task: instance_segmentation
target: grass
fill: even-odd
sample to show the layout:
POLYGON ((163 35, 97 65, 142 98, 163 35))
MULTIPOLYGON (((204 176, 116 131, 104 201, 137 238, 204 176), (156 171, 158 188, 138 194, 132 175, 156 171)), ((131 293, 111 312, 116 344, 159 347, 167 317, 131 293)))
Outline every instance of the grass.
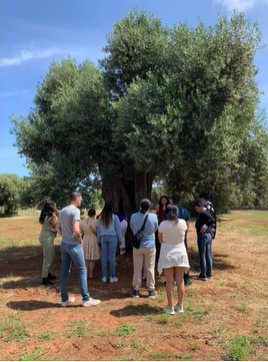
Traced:
POLYGON ((121 328, 116 330, 116 335, 119 336, 125 336, 133 333, 136 329, 136 327, 131 325, 123 325, 121 328))
POLYGON ((248 314, 250 313, 250 311, 246 304, 247 303, 242 303, 238 306, 233 307, 233 309, 239 313, 243 313, 248 314))
POLYGON ((40 335, 40 339, 43 340, 48 340, 52 339, 51 336, 52 335, 48 332, 42 332, 40 335))
POLYGON ((19 360, 22 361, 44 361, 47 359, 42 359, 41 356, 45 353, 46 349, 47 348, 37 348, 30 354, 21 354, 19 360))
POLYGON ((153 361, 154 360, 159 360, 159 361, 168 359, 169 357, 170 359, 170 353, 156 352, 157 353, 153 353, 151 356, 153 361))
POLYGON ((14 340, 16 341, 24 339, 28 337, 29 337, 29 333, 26 331, 26 327, 25 323, 22 322, 20 313, 18 312, 14 314, 8 314, 10 315, 5 314, 1 316, 1 338, 2 338, 6 341, 14 340))
POLYGON ((249 344, 247 336, 243 335, 237 335, 233 336, 232 340, 226 343, 226 348, 228 352, 228 354, 222 358, 225 360, 230 361, 244 361, 247 357, 247 353, 249 349, 249 344))
POLYGON ((192 316, 199 321, 201 321, 203 317, 209 313, 211 311, 212 307, 211 305, 205 305, 204 307, 200 307, 193 311, 192 316))
POLYGON ((76 321, 69 322, 65 325, 72 327, 72 329, 71 330, 66 332, 65 335, 69 338, 73 336, 79 336, 84 337, 88 335, 89 329, 85 326, 90 322, 81 321, 83 320, 80 320, 76 321))
MULTIPOLYGON (((91 355, 97 360, 242 360, 262 361, 267 360, 268 342, 268 315, 267 300, 268 296, 267 243, 267 233, 262 233, 267 228, 268 212, 236 211, 223 217, 218 227, 218 234, 212 245, 214 255, 213 262, 213 280, 203 283, 191 279, 194 283, 186 291, 183 303, 185 313, 172 316, 163 313, 162 309, 167 302, 163 278, 157 279, 157 297, 153 300, 148 300, 145 282, 141 290, 141 296, 138 300, 128 297, 132 276, 132 259, 130 253, 117 258, 117 269, 120 279, 118 285, 103 285, 98 278, 88 283, 90 293, 95 298, 101 299, 102 303, 97 308, 83 308, 73 305, 67 308, 59 308, 59 297, 58 278, 55 286, 45 288, 40 285, 40 276, 42 257, 42 250, 38 241, 39 232, 38 215, 13 219, 5 218, 0 257, 1 261, 0 298, 1 338, 1 359, 28 360, 44 360, 48 358, 52 360, 87 360, 91 355), (59 341, 63 346, 59 349, 55 348, 59 341)), ((197 274, 198 256, 193 221, 188 236, 190 271, 190 276, 197 274)), ((68 285, 68 290, 78 301, 80 297, 77 280, 77 274, 73 266, 68 285)), ((60 267, 59 238, 56 242, 56 256, 53 268, 59 276, 60 267)))

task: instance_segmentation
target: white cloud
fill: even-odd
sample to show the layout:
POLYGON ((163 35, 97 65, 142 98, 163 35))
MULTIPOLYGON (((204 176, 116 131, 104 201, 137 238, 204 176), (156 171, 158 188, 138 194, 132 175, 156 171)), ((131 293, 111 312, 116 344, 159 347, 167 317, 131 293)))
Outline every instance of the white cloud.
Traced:
POLYGON ((214 0, 215 3, 219 3, 229 11, 238 10, 236 11, 243 12, 251 9, 258 3, 263 2, 267 3, 267 0, 214 0))
POLYGON ((32 59, 41 59, 46 58, 58 53, 59 52, 57 48, 52 48, 50 49, 42 50, 38 49, 31 51, 26 50, 22 50, 17 56, 10 58, 3 58, 1 62, 1 67, 11 66, 18 65, 24 62, 28 61, 32 59))
POLYGON ((3 97, 8 97, 19 96, 28 95, 32 93, 32 91, 28 90, 18 90, 18 91, 2 92, 1 95, 3 97))

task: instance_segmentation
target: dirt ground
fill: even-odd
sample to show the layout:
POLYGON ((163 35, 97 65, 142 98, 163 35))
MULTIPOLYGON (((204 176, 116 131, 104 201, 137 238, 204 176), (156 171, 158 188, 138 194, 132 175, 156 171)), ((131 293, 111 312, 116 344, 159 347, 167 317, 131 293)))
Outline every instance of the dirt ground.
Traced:
POLYGON ((101 361, 118 360, 213 360, 234 359, 229 347, 236 336, 246 336, 249 341, 249 348, 245 350, 245 360, 267 360, 268 354, 268 235, 258 230, 267 226, 267 220, 253 220, 258 232, 252 233, 252 229, 248 229, 249 219, 245 216, 247 212, 236 211, 229 215, 225 215, 218 227, 217 237, 213 242, 213 279, 205 282, 196 280, 199 262, 193 221, 188 236, 189 259, 191 266, 190 274, 193 285, 186 289, 184 304, 185 313, 173 316, 167 316, 162 313, 162 307, 166 305, 164 277, 156 277, 156 289, 158 294, 155 299, 148 299, 146 287, 144 283, 139 300, 130 296, 133 269, 131 250, 121 256, 117 254, 117 275, 119 282, 115 284, 101 283, 100 262, 96 265, 97 278, 88 280, 89 291, 92 297, 100 299, 102 303, 98 307, 82 308, 78 288, 77 275, 74 267, 72 268, 68 287, 70 296, 74 296, 76 300, 73 304, 65 308, 61 307, 59 286, 60 270, 60 239, 56 239, 56 256, 52 272, 58 277, 52 287, 41 286, 42 251, 38 241, 40 227, 36 222, 33 228, 33 217, 22 217, 1 220, 1 239, 5 240, 10 235, 21 244, 28 240, 37 240, 33 245, 27 246, 5 248, 0 252, 1 274, 1 322, 16 314, 25 327, 27 334, 24 338, 11 338, 5 328, 1 332, 1 360, 11 361, 16 360, 97 360, 101 361))

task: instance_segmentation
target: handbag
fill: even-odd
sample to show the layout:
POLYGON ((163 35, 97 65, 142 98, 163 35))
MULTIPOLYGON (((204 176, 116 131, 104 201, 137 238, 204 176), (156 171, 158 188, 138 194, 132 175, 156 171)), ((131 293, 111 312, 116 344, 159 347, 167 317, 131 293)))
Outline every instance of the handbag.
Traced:
POLYGON ((137 233, 134 234, 132 238, 132 246, 136 248, 137 249, 139 249, 141 240, 143 235, 144 227, 145 229, 145 224, 147 220, 148 216, 148 212, 145 218, 141 227, 142 228, 138 230, 137 233))

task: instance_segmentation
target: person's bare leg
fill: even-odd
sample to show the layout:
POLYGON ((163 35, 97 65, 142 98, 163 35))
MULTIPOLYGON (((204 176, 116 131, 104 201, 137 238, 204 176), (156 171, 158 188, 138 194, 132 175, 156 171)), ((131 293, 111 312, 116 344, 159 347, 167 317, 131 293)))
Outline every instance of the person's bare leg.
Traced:
POLYGON ((94 277, 94 273, 93 273, 95 266, 95 260, 89 260, 89 277, 92 278, 94 277))
POLYGON ((168 301, 168 305, 169 307, 173 307, 173 283, 174 279, 173 277, 174 273, 174 269, 173 267, 171 268, 167 268, 163 269, 165 278, 166 280, 166 293, 168 301))
POLYGON ((178 303, 177 301, 178 306, 181 306, 183 301, 184 293, 184 281, 183 277, 184 273, 184 268, 179 267, 175 267, 175 278, 177 286, 178 303))
POLYGON ((85 259, 85 265, 87 274, 87 278, 89 278, 89 274, 90 276, 89 271, 89 260, 85 259))

